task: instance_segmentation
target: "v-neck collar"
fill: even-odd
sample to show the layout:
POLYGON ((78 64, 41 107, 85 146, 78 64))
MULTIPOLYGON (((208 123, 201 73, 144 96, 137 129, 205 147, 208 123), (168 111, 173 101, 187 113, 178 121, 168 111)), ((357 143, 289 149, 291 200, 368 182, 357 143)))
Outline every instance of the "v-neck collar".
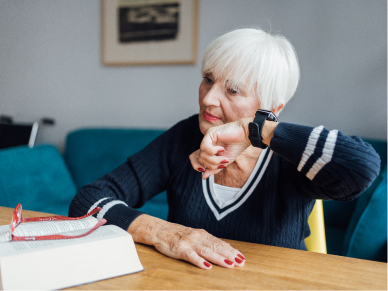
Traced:
POLYGON ((215 193, 214 188, 214 175, 212 175, 207 179, 202 181, 202 185, 204 196, 208 205, 212 211, 215 216, 217 220, 220 220, 228 214, 235 210, 243 204, 249 197, 257 186, 261 179, 266 169, 271 158, 273 152, 268 148, 262 151, 253 171, 244 185, 236 195, 231 199, 223 203, 219 201, 215 193))

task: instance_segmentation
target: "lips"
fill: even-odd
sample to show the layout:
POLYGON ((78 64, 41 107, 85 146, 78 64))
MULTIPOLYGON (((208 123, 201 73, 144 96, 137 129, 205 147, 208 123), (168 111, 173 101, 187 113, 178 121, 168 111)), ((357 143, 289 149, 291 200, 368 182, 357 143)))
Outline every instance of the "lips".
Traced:
POLYGON ((220 120, 221 119, 211 114, 206 111, 204 111, 203 116, 205 120, 212 122, 220 120))

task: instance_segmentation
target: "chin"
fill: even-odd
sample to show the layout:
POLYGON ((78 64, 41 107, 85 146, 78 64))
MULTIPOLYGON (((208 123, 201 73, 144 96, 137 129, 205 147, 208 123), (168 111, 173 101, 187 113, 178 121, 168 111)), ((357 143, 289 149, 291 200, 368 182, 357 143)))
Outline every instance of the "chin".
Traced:
POLYGON ((202 115, 200 115, 199 118, 199 124, 200 130, 203 135, 205 135, 205 134, 209 128, 214 127, 220 125, 218 124, 214 124, 204 119, 202 115))
POLYGON ((199 118, 199 127, 202 134, 205 135, 206 131, 211 127, 209 123, 205 120, 204 120, 203 116, 200 115, 199 118))

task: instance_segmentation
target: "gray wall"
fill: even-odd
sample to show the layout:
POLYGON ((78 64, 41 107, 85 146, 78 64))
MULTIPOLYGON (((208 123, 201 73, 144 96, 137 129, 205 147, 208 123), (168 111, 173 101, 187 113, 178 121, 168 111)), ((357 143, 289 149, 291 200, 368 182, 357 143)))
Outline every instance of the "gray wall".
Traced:
MULTIPOLYGON (((94 126, 113 127, 139 127, 168 128, 178 121, 198 111, 197 98, 199 84, 201 80, 200 65, 140 67, 102 67, 100 60, 100 0, 17 0, 0 0, 0 114, 13 115, 16 121, 33 121, 45 116, 55 117, 57 124, 53 127, 44 127, 38 141, 54 143, 62 150, 66 133, 77 128, 94 126)), ((281 120, 290 122, 315 126, 322 124, 331 129, 337 128, 346 134, 378 139, 387 139, 387 57, 387 5, 385 0, 340 0, 334 1, 300 0, 201 0, 200 4, 199 23, 199 59, 203 56, 205 48, 214 38, 231 29, 254 25, 284 35, 291 40, 298 54, 301 67, 301 82, 296 94, 280 115, 281 120)))

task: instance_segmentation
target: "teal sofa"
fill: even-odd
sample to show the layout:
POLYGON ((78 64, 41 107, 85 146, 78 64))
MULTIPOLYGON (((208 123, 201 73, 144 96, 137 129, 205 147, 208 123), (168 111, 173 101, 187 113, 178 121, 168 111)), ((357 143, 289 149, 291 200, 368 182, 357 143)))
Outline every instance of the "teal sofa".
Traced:
MULTIPOLYGON (((68 134, 66 141, 66 147, 64 157, 66 163, 75 183, 77 191, 83 186, 101 177, 126 161, 126 158, 138 152, 164 131, 159 130, 115 129, 81 129, 68 134)), ((168 209, 166 192, 163 192, 149 201, 142 207, 139 210, 167 221, 168 209)))
MULTIPOLYGON (((71 199, 81 187, 101 177, 106 173, 114 169, 125 161, 127 157, 139 151, 164 131, 158 130, 114 129, 81 129, 69 133, 66 140, 65 152, 62 156, 53 145, 42 145, 34 148, 22 147, 0 150, 0 206, 15 207, 17 203, 21 202, 24 208, 34 210, 66 215, 71 199)), ((356 200, 349 202, 323 201, 328 253, 332 254, 387 262, 387 142, 381 141, 365 140, 373 146, 380 155, 382 162, 381 172, 379 176, 369 189, 356 200)), ((151 215, 167 220, 168 210, 166 193, 163 192, 146 203, 140 210, 151 215)))
POLYGON ((62 156, 54 146, 50 145, 42 145, 32 148, 25 146, 15 147, 0 150, 0 206, 3 206, 15 208, 18 203, 22 203, 23 209, 26 209, 63 215, 67 215, 70 202, 76 193, 77 189, 64 161, 62 156))
POLYGON ((368 189, 358 198, 349 202, 327 201, 323 201, 327 249, 328 253, 343 256, 387 262, 387 141, 363 140, 371 144, 381 157, 381 165, 380 174, 368 189))

